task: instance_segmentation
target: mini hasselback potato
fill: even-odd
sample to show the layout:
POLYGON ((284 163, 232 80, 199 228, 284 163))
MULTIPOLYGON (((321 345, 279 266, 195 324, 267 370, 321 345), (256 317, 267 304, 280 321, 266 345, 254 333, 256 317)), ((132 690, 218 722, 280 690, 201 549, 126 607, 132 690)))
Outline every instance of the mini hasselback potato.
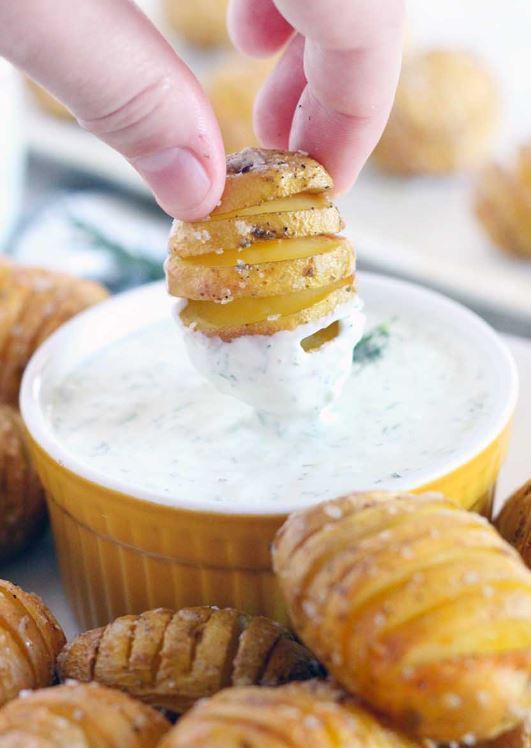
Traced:
POLYGON ((77 684, 73 682, 65 685, 24 693, 0 710, 0 748, 85 748, 155 748, 170 726, 169 722, 155 710, 118 691, 95 684, 77 684))
POLYGON ((24 427, 19 414, 11 405, 0 405, 0 563, 10 559, 26 547, 43 526, 46 514, 44 492, 39 479, 34 469, 28 449, 24 427))
POLYGON ((53 682, 56 658, 65 643, 64 634, 59 624, 40 598, 23 590, 8 581, 0 580, 0 705, 4 704, 17 696, 21 690, 46 687, 53 682))
POLYGON ((0 258, 0 401, 17 405, 21 378, 26 365, 36 348, 63 323, 84 309, 104 299, 107 294, 102 285, 42 269, 17 265, 4 258, 0 258))
POLYGON ((440 742, 479 740, 494 737, 520 722, 531 709, 531 575, 516 553, 482 517, 461 510, 438 495, 358 493, 292 515, 280 531, 274 545, 274 564, 296 631, 334 676, 349 691, 358 695, 404 730, 440 742))
POLYGON ((256 685, 274 686, 293 680, 309 679, 323 672, 315 658, 295 640, 288 630, 267 618, 249 616, 232 609, 218 609, 210 607, 184 608, 176 613, 166 609, 155 609, 136 616, 124 616, 105 627, 80 635, 67 646, 57 660, 61 679, 74 678, 80 681, 95 680, 106 685, 122 689, 144 702, 179 713, 186 710, 198 699, 209 696, 230 685, 256 685))
POLYGON ((495 525, 502 536, 513 546, 517 549, 527 565, 531 569, 531 480, 529 480, 508 499, 495 521, 495 525))
POLYGON ((325 681, 311 681, 304 683, 289 684, 276 689, 251 687, 243 688, 231 688, 195 706, 163 739, 160 748, 272 748, 413 748, 416 744, 381 725, 376 718, 338 688, 325 681))
POLYGON ((492 164, 487 167, 481 175, 476 189, 475 204, 476 215, 494 244, 511 255, 526 259, 531 259, 531 143, 519 149, 514 163, 507 166, 492 164))
POLYGON ((499 104, 497 86, 488 68, 470 53, 452 49, 435 49, 417 54, 411 54, 405 58, 392 111, 383 135, 374 152, 374 160, 382 170, 397 174, 447 174, 476 167, 488 156, 499 122, 499 104))

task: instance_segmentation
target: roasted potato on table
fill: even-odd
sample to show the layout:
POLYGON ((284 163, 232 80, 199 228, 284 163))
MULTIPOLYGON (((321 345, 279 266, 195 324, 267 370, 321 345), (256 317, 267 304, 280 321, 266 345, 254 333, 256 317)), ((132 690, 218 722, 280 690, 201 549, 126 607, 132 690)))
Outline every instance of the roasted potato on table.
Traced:
POLYGON ((251 685, 277 686, 291 680, 302 680, 314 677, 323 671, 314 657, 282 626, 266 618, 246 615, 235 610, 200 607, 183 609, 175 613, 166 609, 156 609, 137 616, 130 615, 119 618, 107 626, 80 635, 65 648, 58 660, 61 679, 75 678, 80 681, 95 681, 127 691, 131 695, 147 703, 178 713, 185 711, 198 699, 211 695, 228 686, 251 685))
POLYGON ((497 86, 488 68, 478 59, 466 52, 449 49, 436 49, 418 54, 410 54, 405 59, 391 115, 373 156, 375 162, 383 171, 403 175, 426 174, 448 174, 477 167, 488 157, 499 123, 499 99, 497 86))
POLYGON ((531 574, 516 553, 483 518, 460 509, 439 495, 357 493, 292 515, 280 531, 274 545, 274 566, 297 633, 343 686, 392 719, 398 727, 424 738, 441 742, 478 740, 496 737, 521 721, 531 710, 531 574))
POLYGON ((475 210, 479 220, 495 245, 510 254, 526 259, 531 259, 531 144, 521 148, 513 165, 506 167, 494 164, 486 168, 478 181, 475 200, 475 210))
POLYGON ((385 727, 373 716, 338 688, 324 681, 310 681, 306 683, 290 684, 276 689, 251 687, 228 689, 194 707, 162 741, 160 748, 281 748, 412 748, 417 744, 385 727))
POLYGON ((82 310, 104 299, 107 295, 106 290, 99 284, 42 269, 17 265, 0 256, 0 402, 17 405, 21 379, 24 369, 32 354, 43 341, 62 324, 82 310))
POLYGON ((44 491, 33 466, 21 417, 13 406, 0 404, 0 563, 9 560, 25 548, 34 538, 44 526, 46 514, 44 491))
POLYGON ((527 566, 531 568, 531 480, 529 480, 508 499, 495 521, 495 525, 500 533, 521 555, 527 566))
POLYGON ((0 748, 156 748, 160 740, 170 727, 170 723, 158 712, 118 691, 95 684, 71 684, 39 690, 31 693, 25 692, 0 710, 0 748))
POLYGON ((0 706, 17 696, 22 689, 41 688, 52 684, 55 671, 55 661, 65 642, 64 634, 59 624, 40 598, 5 580, 0 580, 0 706))

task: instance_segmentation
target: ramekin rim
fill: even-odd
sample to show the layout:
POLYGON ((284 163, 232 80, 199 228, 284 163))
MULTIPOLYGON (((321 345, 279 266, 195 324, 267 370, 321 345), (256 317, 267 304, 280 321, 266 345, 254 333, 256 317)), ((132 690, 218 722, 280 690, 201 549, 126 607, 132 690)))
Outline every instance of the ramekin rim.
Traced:
MULTIPOLYGON (((170 500, 156 492, 142 489, 133 490, 126 482, 106 477, 68 452, 54 436, 47 424, 35 385, 52 353, 76 326, 81 318, 85 319, 101 314, 102 306, 119 304, 124 296, 146 295, 150 289, 163 288, 164 281, 157 281, 113 297, 83 312, 62 326, 45 341, 33 355, 24 373, 20 396, 20 410, 27 428, 33 440, 54 462, 92 484, 131 499, 149 504, 204 514, 267 517, 284 515, 303 508, 300 503, 283 504, 281 509, 271 506, 261 507, 239 502, 236 506, 210 501, 175 499, 170 500)), ((420 471, 413 482, 408 474, 407 487, 402 485, 403 479, 394 480, 392 490, 412 491, 441 480, 468 464, 501 437, 513 418, 518 396, 518 375, 515 362, 506 344, 491 326, 470 309, 440 293, 411 282, 377 273, 362 272, 358 274, 361 279, 405 288, 418 296, 429 297, 461 314, 463 319, 468 318, 468 323, 490 339, 497 352, 503 359, 510 388, 508 396, 492 428, 477 439, 477 444, 468 447, 466 454, 459 452, 441 463, 437 469, 420 471)), ((351 490, 376 490, 359 486, 351 490)))

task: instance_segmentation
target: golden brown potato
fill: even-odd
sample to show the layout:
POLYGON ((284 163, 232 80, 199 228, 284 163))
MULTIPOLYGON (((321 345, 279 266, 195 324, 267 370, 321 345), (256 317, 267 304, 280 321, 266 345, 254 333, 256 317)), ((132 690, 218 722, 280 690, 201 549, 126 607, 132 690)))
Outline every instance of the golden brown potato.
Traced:
POLYGON ((416 744, 385 727, 373 716, 338 688, 325 681, 310 681, 305 683, 290 684, 276 689, 251 687, 227 689, 216 696, 200 703, 169 732, 161 743, 160 748, 268 748, 412 748, 416 744))
POLYGON ((118 691, 95 684, 78 684, 72 682, 66 685, 23 694, 0 710, 0 748, 155 748, 170 726, 169 722, 155 710, 118 691))
POLYGON ((271 335, 282 330, 292 330, 305 323, 323 318, 339 306, 354 298, 356 291, 354 277, 320 289, 310 289, 286 295, 266 298, 242 298, 223 304, 212 302, 189 301, 180 313, 181 321, 185 326, 209 336, 216 336, 225 342, 244 335, 271 335))
POLYGON ((207 48, 230 44, 226 25, 226 14, 229 0, 164 0, 164 7, 167 18, 172 28, 189 42, 197 46, 207 48))
POLYGON ((357 694, 407 732, 442 742, 492 738, 516 725, 531 709, 531 574, 518 555, 482 517, 461 510, 438 495, 415 496, 406 494, 358 493, 292 515, 280 531, 274 545, 274 566, 297 633, 348 691, 357 694))
POLYGON ((493 164, 485 170, 478 182, 475 200, 476 215, 495 245, 510 254, 531 260, 531 144, 520 149, 515 164, 505 167, 493 164))
POLYGON ((0 706, 17 696, 21 690, 46 687, 52 683, 54 675, 56 657, 64 645, 65 637, 59 624, 40 598, 23 590, 8 581, 0 580, 0 706))
POLYGON ((256 96, 262 84, 273 67, 274 61, 270 59, 253 59, 234 53, 227 57, 206 80, 205 87, 220 126, 226 152, 231 153, 252 146, 259 146, 253 128, 253 109, 256 96))
POLYGON ((251 246, 254 242, 266 239, 285 239, 337 233, 344 225, 338 210, 324 194, 302 193, 290 197, 274 200, 255 206, 228 213, 213 215, 204 221, 191 223, 174 220, 170 237, 170 253, 182 257, 239 249, 251 246))
POLYGON ((513 546, 517 549, 527 565, 531 569, 531 480, 529 480, 508 499, 495 521, 495 525, 502 536, 513 546))
POLYGON ((66 106, 45 89, 35 82, 28 78, 27 83, 30 90, 39 107, 47 113, 58 119, 75 122, 75 119, 72 113, 68 110, 66 106))
POLYGON ((22 421, 18 413, 11 405, 0 405, 0 562, 11 559, 28 545, 43 527, 46 515, 44 492, 33 466, 28 448, 26 435, 22 421))
POLYGON ((272 335, 280 331, 292 330, 303 324, 323 318, 355 296, 355 252, 347 240, 333 235, 343 227, 341 216, 326 194, 332 183, 329 175, 318 163, 304 154, 261 149, 248 149, 228 157, 226 188, 220 205, 207 220, 192 223, 174 221, 169 246, 170 256, 165 266, 169 293, 187 300, 179 312, 181 322, 190 329, 227 342, 239 337, 253 335, 272 335))
POLYGON ((355 269, 355 254, 349 241, 341 236, 319 236, 287 240, 273 240, 258 242, 247 249, 227 251, 220 254, 215 253, 187 258, 169 257, 165 266, 169 294, 195 300, 219 302, 245 297, 270 297, 312 288, 321 288, 352 275, 355 269))
POLYGON ((82 310, 104 299, 107 293, 101 285, 62 274, 41 269, 17 265, 4 258, 0 258, 0 402, 17 405, 21 378, 27 362, 38 346, 63 323, 82 310))
POLYGON ((331 177, 322 165, 304 153, 258 148, 247 148, 227 156, 227 174, 225 188, 220 203, 211 215, 225 214, 245 208, 256 206, 268 201, 281 199, 302 193, 321 193, 330 190, 333 185, 331 177))
POLYGON ((73 678, 84 682, 95 680, 105 685, 122 689, 142 701, 178 713, 185 711, 199 699, 211 695, 228 686, 253 685, 277 686, 288 681, 309 679, 319 674, 321 669, 314 657, 296 641, 287 629, 266 618, 244 614, 232 609, 199 607, 182 609, 176 613, 165 609, 156 609, 137 616, 124 616, 105 627, 80 635, 65 648, 57 661, 61 679, 73 678))
POLYGON ((426 53, 410 55, 405 59, 392 112, 384 133, 374 153, 374 161, 385 171, 400 174, 445 174, 476 167, 488 156, 499 122, 499 107, 497 87, 488 69, 471 55, 464 52, 452 50, 433 50, 426 53))

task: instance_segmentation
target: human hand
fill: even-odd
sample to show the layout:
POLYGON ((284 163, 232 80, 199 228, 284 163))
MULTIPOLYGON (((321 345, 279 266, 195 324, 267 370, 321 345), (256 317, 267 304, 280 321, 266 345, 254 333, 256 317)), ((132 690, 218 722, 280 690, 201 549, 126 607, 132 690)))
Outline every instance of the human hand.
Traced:
MULTIPOLYGON (((66 103, 81 124, 124 155, 150 186, 162 208, 171 215, 191 221, 209 213, 218 202, 224 186, 225 164, 222 141, 212 109, 197 80, 167 42, 131 0, 16 0, 0 0, 0 52, 66 103)), ((306 150, 329 168, 340 192, 352 184, 381 133, 389 112, 400 65, 403 0, 274 0, 233 0, 229 15, 231 32, 240 49, 251 54, 272 54, 288 42, 281 60, 259 96, 256 112, 257 131, 267 146, 306 150)))
POLYGON ((336 191, 343 192, 351 186, 381 135, 391 108, 400 70, 405 12, 405 0, 231 0, 229 11, 229 28, 233 42, 244 54, 267 57, 287 45, 275 69, 261 90, 255 108, 255 127, 260 140, 268 147, 306 151, 326 166, 334 179, 336 191))

